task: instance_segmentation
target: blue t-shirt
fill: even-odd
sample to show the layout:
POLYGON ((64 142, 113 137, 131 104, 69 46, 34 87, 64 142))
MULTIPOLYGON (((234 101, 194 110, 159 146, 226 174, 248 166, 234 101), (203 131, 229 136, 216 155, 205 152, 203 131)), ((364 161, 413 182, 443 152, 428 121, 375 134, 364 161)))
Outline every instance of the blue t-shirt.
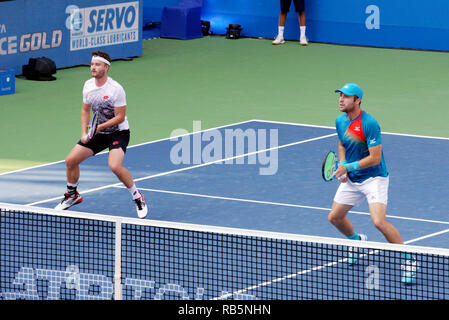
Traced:
MULTIPOLYGON (((361 110, 360 114, 352 121, 348 119, 346 113, 339 116, 336 120, 336 128, 339 139, 343 145, 345 150, 345 158, 348 163, 361 160, 369 155, 368 147, 373 147, 382 144, 381 133, 380 127, 376 119, 364 111, 361 110)), ((353 182, 362 182, 371 177, 375 177, 379 176, 386 177, 388 176, 388 172, 384 158, 383 151, 380 164, 375 166, 349 172, 348 175, 349 179, 353 182)))

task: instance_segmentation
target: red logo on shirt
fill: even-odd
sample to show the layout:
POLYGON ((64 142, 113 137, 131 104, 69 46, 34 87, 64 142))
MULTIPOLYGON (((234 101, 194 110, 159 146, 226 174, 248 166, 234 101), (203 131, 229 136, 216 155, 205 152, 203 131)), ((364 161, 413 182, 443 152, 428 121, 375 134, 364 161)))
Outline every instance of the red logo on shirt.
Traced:
POLYGON ((104 96, 105 101, 106 100, 110 98, 108 96, 104 96))
POLYGON ((362 141, 366 141, 363 131, 362 126, 361 118, 360 117, 350 124, 347 130, 347 133, 354 139, 361 142, 362 141))
POLYGON ((118 141, 115 141, 111 144, 116 145, 120 144, 119 143, 118 141))

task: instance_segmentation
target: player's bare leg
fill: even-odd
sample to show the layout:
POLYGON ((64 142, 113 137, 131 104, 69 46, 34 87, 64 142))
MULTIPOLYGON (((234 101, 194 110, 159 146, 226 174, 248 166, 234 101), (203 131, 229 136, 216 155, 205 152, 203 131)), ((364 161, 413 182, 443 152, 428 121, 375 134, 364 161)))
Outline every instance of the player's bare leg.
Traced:
POLYGON ((109 158, 108 162, 110 170, 114 173, 123 184, 127 187, 131 194, 136 205, 137 214, 139 218, 145 218, 147 214, 148 210, 147 206, 145 202, 145 198, 137 189, 131 174, 123 165, 123 162, 125 154, 122 148, 120 148, 109 150, 109 158))
POLYGON ((386 216, 386 205, 382 203, 370 203, 369 206, 371 216, 373 223, 378 230, 382 232, 388 242, 392 243, 403 244, 402 238, 399 232, 391 223, 387 221, 386 216))
MULTIPOLYGON (((371 217, 374 224, 378 230, 380 230, 385 237, 387 241, 391 243, 402 244, 404 243, 400 234, 398 230, 391 223, 387 221, 386 216, 386 205, 382 203, 371 203, 369 205, 371 217)), ((408 284, 414 283, 416 280, 417 272, 419 268, 418 264, 413 255, 409 253, 404 252, 401 253, 402 261, 401 270, 402 268, 401 282, 408 284)))
POLYGON ((332 209, 328 216, 328 220, 343 234, 346 236, 350 236, 354 233, 354 229, 352 224, 350 220, 346 216, 349 211, 353 206, 349 205, 341 204, 334 201, 332 205, 332 209))
POLYGON ((110 150, 109 154, 109 158, 108 162, 110 170, 114 173, 123 184, 128 188, 133 187, 134 183, 131 173, 124 167, 123 166, 124 155, 125 155, 124 151, 120 148, 116 149, 114 149, 110 150))
POLYGON ((77 143, 65 159, 66 169, 67 182, 73 184, 79 183, 78 182, 80 175, 79 165, 85 160, 90 157, 94 154, 92 150, 88 148, 82 146, 77 143))
MULTIPOLYGON (((347 213, 354 206, 350 205, 341 204, 334 201, 332 207, 332 209, 327 219, 342 233, 349 239, 354 240, 367 241, 367 236, 363 234, 359 234, 354 231, 354 228, 351 222, 347 217, 347 213)), ((347 263, 351 265, 357 263, 359 258, 359 249, 356 247, 350 247, 348 254, 347 263)))
POLYGON ((67 187, 67 191, 64 195, 64 197, 60 203, 54 209, 61 210, 65 210, 69 208, 74 205, 81 203, 83 200, 82 196, 77 192, 77 186, 80 175, 79 164, 89 157, 93 155, 93 151, 90 149, 77 144, 76 144, 67 156, 65 161, 66 167, 67 187))

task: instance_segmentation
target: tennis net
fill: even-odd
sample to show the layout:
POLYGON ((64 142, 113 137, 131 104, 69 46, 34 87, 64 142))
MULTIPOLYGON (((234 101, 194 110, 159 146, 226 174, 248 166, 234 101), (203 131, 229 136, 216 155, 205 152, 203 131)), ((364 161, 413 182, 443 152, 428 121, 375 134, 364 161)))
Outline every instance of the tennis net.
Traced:
POLYGON ((64 212, 41 208, 0 204, 0 299, 200 299, 204 300, 245 299, 269 300, 348 299, 449 299, 449 250, 435 248, 399 245, 287 234, 117 217, 77 212, 64 212), (357 253, 357 263, 349 263, 348 255, 357 253), (408 280, 404 283, 404 274, 408 280))

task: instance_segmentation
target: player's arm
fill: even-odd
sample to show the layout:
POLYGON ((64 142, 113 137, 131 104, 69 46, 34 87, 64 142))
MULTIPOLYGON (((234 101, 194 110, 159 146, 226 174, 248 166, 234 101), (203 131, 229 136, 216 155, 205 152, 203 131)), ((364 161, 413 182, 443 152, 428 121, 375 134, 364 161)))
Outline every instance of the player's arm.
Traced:
POLYGON ((369 155, 357 162, 361 170, 369 167, 375 166, 380 164, 382 156, 382 145, 380 144, 375 146, 367 148, 369 151, 369 155))
POLYGON ((338 146, 338 154, 340 161, 341 162, 345 162, 345 150, 343 145, 340 140, 338 146))
POLYGON ((347 171, 344 165, 346 162, 345 153, 345 149, 341 141, 339 141, 338 148, 338 156, 340 161, 339 162, 338 167, 334 174, 334 176, 340 180, 341 182, 345 182, 347 181, 347 177, 346 175, 347 171))
POLYGON ((88 128, 90 116, 90 111, 91 107, 90 105, 83 102, 81 110, 81 140, 83 143, 87 143, 88 141, 86 138, 88 132, 88 128))
POLYGON ((380 144, 375 146, 368 148, 369 152, 369 155, 361 159, 361 160, 350 163, 347 163, 343 165, 339 165, 339 166, 334 175, 338 177, 348 172, 368 168, 380 164, 382 155, 382 145, 380 144))
POLYGON ((115 107, 114 108, 115 116, 107 121, 103 123, 98 126, 98 132, 110 127, 117 125, 121 123, 125 120, 126 112, 126 104, 125 106, 115 107))

